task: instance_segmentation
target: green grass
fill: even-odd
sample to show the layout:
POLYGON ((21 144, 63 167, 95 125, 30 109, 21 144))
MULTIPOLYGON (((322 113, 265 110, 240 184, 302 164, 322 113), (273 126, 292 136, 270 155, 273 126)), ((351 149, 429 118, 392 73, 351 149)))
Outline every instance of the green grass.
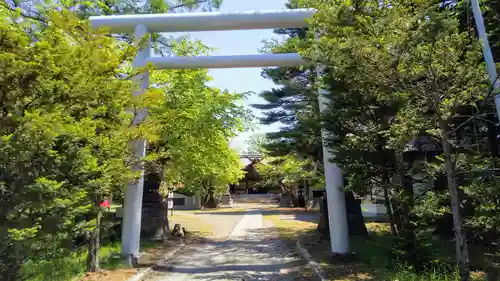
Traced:
POLYGON ((439 269, 428 272, 418 274, 410 270, 404 270, 396 272, 390 272, 391 274, 392 280, 407 281, 460 281, 456 274, 451 274, 444 270, 440 271, 439 269))
POLYGON ((315 223, 307 222, 290 219, 285 219, 285 217, 279 214, 268 214, 264 213, 264 219, 272 222, 274 227, 278 232, 281 239, 293 241, 298 239, 302 235, 309 233, 317 228, 317 224, 315 223))
MULTIPOLYGON (((436 256, 437 259, 435 265, 430 266, 427 270, 417 272, 417 271, 410 267, 391 259, 391 252, 393 248, 394 241, 386 224, 374 223, 368 223, 367 227, 369 231, 369 235, 368 239, 363 237, 351 237, 351 250, 356 253, 356 259, 372 271, 373 280, 390 281, 396 280, 401 281, 458 281, 459 277, 455 269, 447 263, 438 262, 438 260, 448 260, 450 253, 439 248, 434 249, 434 254, 441 252, 442 256, 436 256)), ((485 280, 482 274, 474 271, 471 279, 476 281, 485 280)), ((358 280, 356 279, 345 279, 348 280, 358 280)))
POLYGON ((170 217, 170 225, 172 229, 175 224, 180 224, 184 227, 189 231, 196 233, 196 236, 203 237, 208 237, 212 235, 216 230, 212 224, 208 223, 204 217, 196 215, 198 211, 181 211, 175 212, 174 210, 174 215, 170 217))
MULTIPOLYGON (((31 276, 29 280, 36 281, 43 281, 47 280, 54 281, 63 281, 71 280, 86 272, 86 259, 87 255, 86 248, 70 254, 69 256, 51 260, 43 261, 31 261, 24 265, 23 270, 23 274, 26 276, 31 276)), ((120 251, 120 244, 110 244, 112 245, 103 246, 100 250, 99 256, 100 258, 100 264, 102 268, 111 269, 120 267, 120 262, 119 258, 114 258, 115 255, 119 255, 120 251)))
MULTIPOLYGON (((22 271, 24 276, 29 276, 29 281, 63 281, 74 280, 86 272, 86 263, 87 253, 85 248, 75 252, 68 256, 50 260, 42 261, 30 261, 23 266, 22 271)), ((110 270, 124 267, 120 258, 120 242, 101 246, 99 254, 101 268, 110 270)), ((147 249, 155 246, 154 242, 141 243, 141 249, 147 249)))
MULTIPOLYGON (((448 265, 448 260, 453 260, 453 253, 444 250, 443 245, 435 244, 433 250, 437 260, 443 261, 432 265, 428 270, 417 271, 391 258, 395 242, 388 225, 381 223, 366 223, 369 233, 369 237, 350 237, 350 250, 356 254, 354 259, 348 262, 330 262, 328 241, 315 242, 318 238, 318 234, 310 236, 316 228, 316 224, 290 219, 286 215, 274 214, 264 214, 264 219, 271 221, 282 239, 294 241, 300 238, 303 243, 313 242, 307 246, 313 256, 327 273, 330 281, 436 281, 459 281, 458 276, 453 268, 448 265)), ((476 272, 471 275, 473 281, 485 280, 483 276, 476 272)))
MULTIPOLYGON (((239 207, 241 208, 215 208, 205 209, 183 210, 174 210, 174 217, 176 213, 196 214, 211 213, 223 212, 222 213, 228 212, 226 213, 242 213, 247 212, 245 208, 239 207)), ((169 214, 170 216, 170 211, 169 214)))

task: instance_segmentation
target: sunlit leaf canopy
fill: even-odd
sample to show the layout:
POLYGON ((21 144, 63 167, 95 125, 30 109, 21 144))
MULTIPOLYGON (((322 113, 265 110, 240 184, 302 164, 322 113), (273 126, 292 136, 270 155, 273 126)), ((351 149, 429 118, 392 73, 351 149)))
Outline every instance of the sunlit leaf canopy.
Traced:
MULTIPOLYGON (((137 179, 140 173, 134 172, 131 167, 144 162, 147 173, 158 173, 165 176, 163 185, 167 184, 177 187, 188 186, 195 193, 210 193, 217 197, 227 184, 237 181, 241 176, 238 156, 229 146, 229 140, 244 128, 247 111, 236 104, 242 95, 208 87, 207 82, 211 79, 205 70, 163 71, 153 72, 150 86, 143 95, 132 96, 139 88, 132 78, 149 68, 132 69, 131 64, 137 49, 142 47, 143 41, 124 36, 109 36, 104 29, 96 32, 90 29, 85 18, 99 9, 104 2, 63 1, 59 2, 9 1, 0 3, 0 59, 2 66, 0 73, 1 88, 0 117, 0 155, 3 159, 0 168, 0 234, 2 262, 0 266, 0 274, 8 280, 19 280, 21 265, 38 257, 50 258, 67 253, 72 240, 83 235, 99 237, 99 231, 107 228, 111 222, 103 219, 100 204, 103 199, 114 197, 118 202, 122 200, 124 187, 137 179), (129 145, 139 139, 146 139, 150 145, 146 159, 138 159, 129 145), (148 108, 149 115, 139 126, 133 123, 134 114, 148 108)), ((164 46, 171 52, 186 55, 208 52, 200 42, 191 42, 182 38, 164 46)), ((196 9, 193 2, 178 2, 178 9, 196 9)), ((108 1, 106 5, 122 5, 119 9, 126 9, 126 3, 108 1)), ((145 9, 155 9, 159 2, 146 4, 145 9)), ((198 8, 216 3, 200 2, 198 8)), ((98 265, 95 260, 90 264, 98 265)))

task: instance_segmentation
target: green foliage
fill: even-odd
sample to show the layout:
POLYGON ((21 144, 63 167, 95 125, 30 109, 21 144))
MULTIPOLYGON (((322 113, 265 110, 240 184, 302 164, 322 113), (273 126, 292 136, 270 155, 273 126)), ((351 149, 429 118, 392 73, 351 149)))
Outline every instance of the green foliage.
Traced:
MULTIPOLYGON (((237 181, 242 175, 239 165, 239 157, 228 145, 230 139, 242 131, 247 112, 240 106, 235 103, 244 96, 209 87, 205 84, 210 80, 206 70, 175 70, 173 71, 155 71, 152 76, 152 82, 162 101, 149 108, 150 117, 147 122, 156 128, 156 140, 151 145, 151 150, 157 157, 150 165, 150 169, 162 175, 168 186, 172 186, 182 183, 185 188, 205 192, 205 184, 209 178, 211 183, 221 187, 237 181)), ((195 42, 182 41, 174 47, 176 53, 192 54, 194 49, 203 52, 202 46, 195 42)))
MULTIPOLYGON (((56 12, 62 9, 70 10, 81 19, 86 19, 91 16, 101 15, 124 14, 141 14, 201 11, 210 11, 218 9, 222 3, 222 0, 148 0, 144 1, 134 0, 115 0, 111 1, 105 0, 49 0, 45 1, 35 0, 7 0, 0 3, 1 6, 12 11, 19 15, 34 21, 34 25, 29 29, 42 29, 46 27, 50 21, 47 15, 51 12, 56 12)), ((153 42, 152 48, 158 53, 163 56, 173 54, 172 48, 179 38, 167 37, 159 33, 150 34, 153 42)), ((131 43, 134 41, 133 34, 119 34, 113 36, 121 40, 131 43)))
MULTIPOLYGON (((89 225, 96 211, 95 207, 100 201, 131 179, 129 142, 135 135, 129 127, 132 115, 126 112, 133 102, 130 93, 133 89, 130 81, 120 78, 124 74, 123 66, 136 51, 132 45, 120 43, 104 35, 90 32, 85 22, 80 21, 66 11, 59 14, 48 15, 51 24, 36 34, 24 29, 32 23, 26 20, 17 23, 4 17, 0 26, 1 50, 0 60, 3 66, 0 75, 2 86, 0 155, 2 159, 1 170, 1 191, 0 232, 2 264, 0 271, 7 280, 18 279, 20 265, 35 257, 48 258, 61 254, 75 234, 90 231, 96 226, 89 225), (31 39, 34 34, 38 38, 35 43, 31 39), (86 215, 89 220, 82 220, 82 215, 86 215)), ((9 14, 3 7, 1 13, 9 14)))
MULTIPOLYGON (((461 205, 465 197, 459 184, 471 184, 471 177, 459 175, 463 171, 470 171, 479 164, 476 157, 485 154, 478 145, 474 150, 464 134, 465 129, 475 123, 461 117, 471 112, 475 115, 478 110, 488 110, 489 89, 481 60, 481 50, 477 41, 467 32, 463 32, 454 7, 444 7, 433 1, 391 1, 390 8, 373 1, 333 1, 307 1, 320 10, 312 22, 316 32, 321 31, 319 39, 303 51, 304 55, 327 67, 322 83, 331 90, 331 106, 325 117, 325 127, 334 137, 330 139, 330 146, 336 153, 335 161, 341 165, 348 181, 347 187, 362 196, 377 186, 382 186, 394 234, 400 237, 395 253, 418 270, 429 262, 432 236, 428 228, 447 214, 451 214, 457 248, 456 256, 461 280, 469 280, 467 244, 461 205), (412 184, 424 174, 423 178, 436 178, 440 175, 446 176, 447 191, 442 187, 422 182, 417 191, 412 184), (423 139, 434 141, 436 147, 423 152, 414 146, 423 139), (437 151, 443 154, 428 158, 424 153, 437 151)), ((483 192, 488 189, 494 190, 491 179, 485 181, 484 175, 479 182, 485 183, 484 188, 473 178, 471 188, 465 190, 469 200, 483 196, 471 191, 483 192)), ((483 198, 473 211, 478 215, 487 209, 492 216, 494 211, 483 198)), ((488 225, 477 216, 473 222, 492 228, 495 223, 488 225)))
POLYGON ((499 193, 498 177, 492 168, 497 166, 496 159, 487 159, 473 161, 471 167, 472 173, 470 182, 463 187, 464 192, 471 201, 474 206, 474 215, 467 218, 467 225, 478 235, 475 237, 485 241, 487 245, 493 246, 494 252, 497 251, 495 245, 497 240, 496 235, 500 229, 500 222, 499 217, 500 209, 498 191, 499 193), (479 237, 483 235, 485 237, 479 237))
MULTIPOLYGON (((32 281, 43 281, 47 280, 58 281, 62 281, 71 280, 77 276, 84 274, 86 271, 85 261, 87 257, 87 252, 83 250, 79 250, 64 256, 54 258, 49 260, 29 261, 23 265, 23 275, 27 277, 32 281)), ((101 247, 99 255, 102 267, 108 269, 117 268, 124 265, 115 257, 120 254, 120 244, 112 244, 101 247)))
MULTIPOLYGON (((61 281, 74 280, 74 279, 82 276, 86 271, 85 263, 87 252, 81 249, 67 255, 48 260, 30 261, 23 265, 22 271, 24 276, 27 276, 30 281, 44 281, 48 280, 53 281, 61 281)), ((111 270, 125 267, 120 256, 120 243, 110 243, 102 246, 99 251, 99 258, 101 261, 101 267, 104 269, 111 270)), ((141 249, 145 250, 156 247, 159 245, 150 242, 141 243, 141 249)))
POLYGON ((258 154, 264 154, 268 153, 268 152, 265 147, 268 142, 269 142, 266 136, 266 134, 255 134, 250 137, 250 139, 246 141, 246 143, 248 147, 246 153, 253 154, 257 153, 258 154))
MULTIPOLYGON (((8 281, 29 277, 19 275, 22 264, 39 264, 39 259, 55 259, 69 251, 73 238, 84 236, 91 240, 86 270, 97 270, 100 231, 110 223, 102 220, 102 210, 99 204, 103 199, 121 196, 124 186, 139 175, 132 173, 131 167, 146 160, 153 172, 161 173, 163 186, 184 186, 199 193, 220 194, 228 183, 237 181, 242 175, 239 166, 239 158, 228 146, 229 139, 242 130, 247 112, 235 102, 243 96, 205 86, 210 79, 205 70, 157 71, 152 76, 153 87, 142 95, 133 97, 130 93, 137 90, 136 85, 128 78, 145 69, 130 70, 131 61, 141 40, 117 40, 101 31, 92 32, 85 21, 79 20, 100 10, 105 13, 162 12, 180 9, 217 8, 221 1, 181 1, 168 3, 161 1, 120 1, 116 2, 82 1, 15 1, 1 3, 0 50, 2 93, 0 99, 0 155, 2 159, 0 183, 0 241, 1 273, 8 281), (151 142, 151 152, 146 159, 136 159, 129 143, 140 138, 151 142), (137 111, 147 107, 151 116, 138 126, 132 124, 137 111)), ((180 40, 168 45, 170 51, 183 55, 206 53, 206 49, 198 42, 180 40)))
POLYGON ((308 178, 312 176, 307 170, 311 167, 312 163, 309 159, 300 159, 292 155, 288 155, 283 157, 271 157, 266 159, 257 165, 257 169, 262 176, 268 180, 279 182, 279 184, 290 185, 299 184, 303 180, 308 178))
MULTIPOLYGON (((448 249, 443 249, 442 245, 433 244, 433 262, 423 270, 417 270, 409 264, 402 264, 395 260, 391 254, 393 248, 397 245, 396 238, 390 234, 389 228, 386 224, 378 223, 367 224, 369 231, 369 239, 361 237, 351 237, 351 250, 356 253, 357 260, 361 262, 366 268, 361 268, 372 273, 375 280, 440 281, 456 281, 460 280, 458 270, 449 262, 450 258, 448 249)), ((484 280, 482 274, 474 274, 471 279, 477 281, 484 280)))
POLYGON ((297 200, 298 194, 297 194, 299 186, 322 187, 324 186, 323 178, 316 173, 317 169, 312 159, 304 159, 294 155, 288 155, 280 157, 266 157, 255 166, 261 178, 260 185, 277 188, 282 191, 282 193, 292 196, 293 200, 297 200))
MULTIPOLYGON (((313 101, 303 97, 312 97, 319 87, 330 90, 331 105, 322 117, 324 128, 332 134, 327 144, 335 153, 334 161, 342 167, 347 189, 362 197, 372 193, 383 194, 391 223, 391 232, 398 237, 397 254, 419 270, 430 261, 431 241, 446 228, 454 228, 456 233, 457 255, 462 280, 468 280, 466 231, 464 225, 472 232, 480 231, 479 235, 468 235, 469 239, 486 243, 496 249, 498 233, 497 216, 496 162, 490 157, 498 157, 498 151, 493 102, 484 70, 480 47, 469 24, 472 20, 467 1, 390 1, 390 5, 377 1, 314 1, 300 1, 300 6, 318 8, 308 35, 287 31, 292 38, 283 43, 271 42, 265 48, 271 51, 296 50, 325 68, 292 70, 288 69, 274 69, 266 71, 274 82, 285 87, 261 94, 268 104, 255 106, 268 112, 262 123, 282 122, 286 130, 269 136, 272 144, 265 146, 271 155, 284 155, 296 148, 298 143, 289 131, 297 132, 301 121, 302 106, 306 105, 317 110, 313 101), (317 70, 323 74, 320 82, 315 80, 317 70), (442 227, 452 216, 453 222, 442 227)), ((497 36, 493 17, 497 16, 496 1, 488 1, 485 5, 487 25, 492 27, 492 37, 497 36)), ((297 135, 319 146, 322 142, 303 133, 297 135)), ((300 152, 310 157, 318 157, 314 151, 301 146, 300 152)), ((314 121, 317 126, 319 118, 317 113, 314 121)))
MULTIPOLYGON (((273 124, 277 123, 281 125, 279 131, 266 134, 267 141, 262 147, 272 156, 284 156, 288 154, 294 154, 303 157, 313 157, 318 163, 322 162, 321 129, 317 95, 315 87, 311 87, 316 79, 316 73, 313 68, 307 68, 299 67, 295 68, 285 67, 263 69, 263 77, 271 80, 280 87, 260 93, 260 97, 266 101, 262 104, 254 104, 253 107, 262 111, 264 116, 259 120, 264 124, 273 124)), ((309 34, 307 28, 295 28, 291 29, 281 29, 275 30, 276 34, 284 36, 287 40, 267 42, 266 46, 262 51, 274 53, 286 53, 295 52, 310 45, 311 34, 309 34)), ((291 1, 287 4, 287 8, 301 8, 297 1, 291 1)))
MULTIPOLYGON (((281 189, 296 198, 296 186, 300 177, 301 184, 313 187, 323 187, 323 156, 321 134, 321 128, 317 90, 315 84, 317 73, 314 67, 280 67, 263 69, 262 76, 271 80, 280 87, 260 93, 260 97, 266 101, 262 104, 255 104, 251 106, 262 111, 264 116, 259 120, 263 124, 273 124, 277 123, 281 125, 279 131, 266 134, 265 141, 261 141, 259 145, 253 145, 254 149, 267 157, 263 162, 277 162, 270 166, 260 165, 258 169, 265 174, 261 184, 281 189), (291 185, 284 185, 282 178, 296 178, 290 181, 291 185), (299 176, 300 171, 294 169, 301 169, 306 166, 307 175, 299 176)), ((307 28, 275 29, 276 34, 286 36, 284 41, 272 41, 266 42, 263 52, 280 53, 296 52, 311 45, 314 35, 309 32, 307 28)), ((293 0, 285 5, 290 9, 305 7, 297 1, 293 0)))

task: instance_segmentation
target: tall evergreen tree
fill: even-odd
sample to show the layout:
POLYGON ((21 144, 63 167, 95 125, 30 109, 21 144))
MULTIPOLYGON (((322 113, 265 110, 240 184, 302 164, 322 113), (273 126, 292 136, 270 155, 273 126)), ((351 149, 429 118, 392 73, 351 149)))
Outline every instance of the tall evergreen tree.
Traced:
MULTIPOLYGON (((431 160, 435 169, 446 176, 446 194, 452 218, 456 249, 456 259, 460 272, 461 280, 469 280, 469 267, 468 246, 463 215, 465 211, 463 186, 468 180, 460 174, 472 170, 463 163, 471 162, 477 152, 471 149, 472 145, 462 142, 458 133, 468 122, 459 123, 456 118, 488 97, 484 69, 481 65, 481 54, 478 42, 467 32, 461 32, 454 8, 444 9, 435 3, 424 1, 391 1, 391 8, 381 7, 379 3, 368 1, 349 1, 333 0, 327 2, 313 1, 321 12, 315 17, 315 27, 322 31, 321 39, 304 53, 315 61, 331 66, 323 82, 340 82, 340 86, 330 83, 332 87, 330 115, 334 117, 326 127, 337 137, 330 144, 334 150, 344 152, 337 154, 336 161, 343 163, 345 170, 356 164, 356 151, 377 148, 377 141, 368 137, 379 134, 386 140, 384 146, 395 152, 395 176, 392 181, 396 191, 404 203, 402 211, 403 240, 406 244, 405 251, 416 249, 418 244, 410 242, 423 233, 415 217, 417 203, 425 205, 423 198, 433 193, 421 189, 418 195, 412 185, 405 186, 405 175, 415 173, 413 163, 405 163, 402 157, 405 147, 413 139, 424 135, 437 140, 441 153, 431 160), (385 115, 391 113, 387 126, 369 130, 376 115, 374 109, 387 102, 399 104, 394 112, 382 107, 385 115), (357 103, 358 93, 367 103, 357 103), (355 111, 356 104, 368 107, 355 111), (352 132, 341 131, 342 128, 351 128, 352 132)), ((408 257, 417 266, 423 262, 415 259, 416 255, 412 254, 408 257)), ((422 163, 429 164, 427 158, 422 163)))
MULTIPOLYGON (((280 131, 267 134, 265 147, 269 154, 276 156, 282 156, 293 154, 303 157, 311 157, 320 164, 322 160, 322 153, 319 109, 316 90, 314 84, 316 74, 313 67, 279 67, 266 69, 262 73, 262 77, 272 80, 275 84, 281 86, 271 90, 262 92, 258 95, 265 100, 265 104, 253 104, 254 108, 262 110, 265 116, 259 120, 264 124, 272 124, 277 123, 282 124, 280 131)), ((279 29, 274 32, 287 38, 284 42, 274 42, 268 46, 268 50, 275 53, 296 52, 307 42, 306 38, 310 35, 307 28, 295 28, 291 29, 279 29)), ((290 9, 300 7, 297 0, 291 0, 286 6, 290 9)))

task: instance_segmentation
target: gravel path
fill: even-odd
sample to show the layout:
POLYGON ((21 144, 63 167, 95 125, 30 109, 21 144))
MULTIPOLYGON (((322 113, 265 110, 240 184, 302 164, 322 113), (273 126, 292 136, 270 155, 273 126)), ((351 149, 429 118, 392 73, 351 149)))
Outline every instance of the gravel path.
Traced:
POLYGON ((198 280, 202 281, 217 280, 244 280, 248 281, 267 280, 283 281, 288 280, 304 280, 296 275, 297 268, 304 264, 302 260, 279 240, 272 226, 263 223, 262 214, 258 209, 247 212, 230 233, 227 240, 215 239, 199 245, 190 245, 182 250, 170 261, 161 261, 156 269, 143 280, 152 281, 181 281, 198 280))

